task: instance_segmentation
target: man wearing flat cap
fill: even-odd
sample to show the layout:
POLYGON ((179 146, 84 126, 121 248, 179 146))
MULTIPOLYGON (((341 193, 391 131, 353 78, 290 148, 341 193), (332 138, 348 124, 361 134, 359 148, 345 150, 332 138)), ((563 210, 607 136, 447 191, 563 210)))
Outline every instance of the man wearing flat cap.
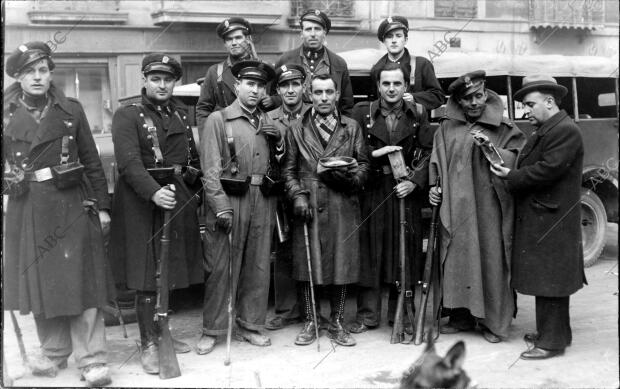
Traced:
POLYGON ((247 59, 257 59, 252 40, 252 26, 248 21, 240 17, 232 17, 224 20, 216 27, 216 32, 220 39, 222 39, 228 55, 225 60, 212 66, 208 69, 200 89, 200 96, 196 105, 196 115, 198 128, 202 129, 204 123, 209 115, 213 112, 224 108, 231 104, 236 99, 235 90, 235 77, 231 71, 231 67, 238 62, 247 59))
MULTIPOLYGON (((336 108, 343 114, 349 116, 353 107, 354 102, 351 82, 347 65, 343 58, 334 53, 325 46, 325 39, 331 28, 331 21, 325 13, 317 9, 307 11, 300 17, 301 37, 303 41, 300 47, 287 52, 283 53, 276 63, 276 68, 285 64, 297 64, 303 66, 306 72, 304 102, 311 103, 310 88, 311 78, 317 75, 329 74, 336 81, 340 96, 336 108)), ((276 95, 271 97, 275 105, 281 105, 281 98, 276 95)))
POLYGON ((271 66, 260 61, 248 60, 236 63, 231 69, 236 78, 235 88, 237 99, 228 107, 209 116, 204 126, 201 141, 202 164, 205 174, 204 186, 206 201, 206 260, 211 270, 205 284, 202 335, 197 345, 197 354, 206 354, 213 350, 219 336, 227 333, 227 301, 230 287, 235 298, 236 337, 257 346, 270 346, 270 339, 262 333, 266 318, 270 276, 270 263, 271 241, 274 229, 277 196, 270 192, 270 166, 284 154, 283 136, 268 116, 258 109, 259 102, 265 93, 267 82, 274 80, 275 72, 271 66), (229 261, 232 261, 232 281, 228 275, 229 261))
POLYGON ((110 202, 105 176, 84 110, 78 100, 66 96, 52 82, 54 63, 51 57, 52 50, 43 42, 29 42, 21 45, 8 56, 5 69, 9 76, 17 80, 4 91, 3 159, 6 163, 3 178, 3 195, 8 196, 4 225, 3 280, 3 304, 5 310, 17 310, 24 315, 32 312, 42 353, 39 358, 31 358, 30 365, 33 374, 55 377, 60 369, 66 369, 69 357, 72 353, 78 368, 89 386, 103 386, 111 382, 107 361, 107 350, 102 309, 114 296, 114 285, 103 247, 103 233, 108 231, 110 202))
POLYGON ((519 293, 535 296, 536 331, 525 335, 524 339, 535 346, 520 354, 522 359, 539 360, 561 355, 572 342, 572 334, 569 315, 569 296, 582 288, 585 282, 579 206, 582 174, 584 150, 582 137, 579 129, 565 111, 560 109, 561 100, 567 93, 567 88, 558 84, 554 78, 544 75, 533 75, 523 78, 523 87, 515 93, 515 100, 523 102, 525 112, 535 130, 521 152, 514 168, 497 164, 491 166, 493 173, 502 178, 515 197, 516 211, 515 233, 512 268, 512 285, 519 293))
POLYGON ((432 63, 424 57, 411 55, 406 47, 408 40, 409 26, 407 18, 399 16, 392 16, 383 20, 378 29, 377 38, 385 45, 387 52, 371 69, 371 75, 373 90, 370 94, 377 96, 376 84, 379 80, 378 73, 388 62, 397 63, 404 67, 411 76, 403 99, 423 105, 429 112, 445 103, 445 95, 436 77, 432 63))
MULTIPOLYGON (((139 103, 121 107, 114 114, 112 125, 112 136, 119 175, 115 188, 112 212, 113 217, 110 247, 110 255, 116 282, 136 291, 136 310, 141 342, 141 365, 146 373, 155 374, 159 373, 158 332, 154 321, 156 298, 156 262, 160 252, 160 242, 165 211, 172 211, 170 235, 175 238, 170 240, 168 274, 168 288, 172 290, 203 282, 202 252, 198 221, 196 211, 201 199, 196 193, 201 188, 200 180, 195 177, 200 168, 199 157, 186 114, 172 98, 172 92, 176 81, 181 78, 182 72, 180 63, 167 54, 153 53, 145 56, 142 62, 143 86, 139 103), (164 177, 159 177, 156 172, 167 172, 164 177)), ((190 346, 173 338, 176 353, 190 352, 190 346)))
POLYGON ((450 321, 440 329, 442 333, 478 330, 490 343, 497 343, 508 336, 510 323, 515 312, 514 293, 510 285, 510 271, 514 208, 512 198, 503 181, 490 172, 490 161, 501 161, 505 167, 513 167, 518 153, 525 142, 525 136, 509 119, 503 116, 503 102, 497 94, 485 87, 485 71, 479 70, 461 76, 448 87, 450 95, 445 116, 435 134, 428 181, 434 183, 437 176, 441 185, 430 188, 429 199, 432 205, 440 204, 440 255, 443 272, 443 306, 449 310, 450 321))

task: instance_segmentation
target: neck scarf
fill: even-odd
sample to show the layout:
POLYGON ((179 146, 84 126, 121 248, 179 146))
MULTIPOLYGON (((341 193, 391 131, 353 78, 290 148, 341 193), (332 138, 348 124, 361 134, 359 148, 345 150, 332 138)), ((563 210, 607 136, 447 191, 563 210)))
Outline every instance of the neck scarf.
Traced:
POLYGON ((331 113, 326 116, 323 116, 313 109, 313 122, 315 126, 318 131, 321 141, 325 148, 336 128, 338 122, 337 115, 335 111, 331 113))

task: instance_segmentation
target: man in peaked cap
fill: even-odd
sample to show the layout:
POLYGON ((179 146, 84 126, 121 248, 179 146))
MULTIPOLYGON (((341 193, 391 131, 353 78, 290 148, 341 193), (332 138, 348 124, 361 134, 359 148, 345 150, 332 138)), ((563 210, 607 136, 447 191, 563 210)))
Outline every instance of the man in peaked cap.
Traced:
POLYGON ((262 333, 266 317, 269 291, 271 240, 274 227, 277 197, 267 192, 263 182, 269 181, 266 177, 274 160, 281 158, 284 153, 283 136, 268 116, 258 109, 258 105, 265 92, 266 84, 274 78, 275 72, 271 66, 259 61, 247 60, 236 63, 231 69, 233 75, 237 77, 235 88, 237 99, 224 109, 213 113, 206 120, 201 138, 202 166, 205 173, 204 182, 206 205, 206 261, 212 270, 206 281, 204 302, 202 335, 197 345, 197 354, 206 354, 213 350, 218 337, 227 333, 227 300, 230 287, 236 297, 235 307, 237 328, 236 337, 257 346, 270 346, 270 339, 262 333), (232 285, 229 284, 228 265, 231 259, 233 268, 232 285), (234 188, 228 185, 234 180, 238 185, 234 188))
MULTIPOLYGON (((299 48, 283 53, 276 63, 276 68, 285 64, 297 64, 303 66, 306 72, 304 103, 311 103, 310 88, 311 78, 316 75, 327 74, 331 75, 337 84, 337 88, 340 92, 340 98, 337 105, 338 111, 346 115, 350 115, 354 102, 352 88, 347 65, 344 59, 325 47, 324 43, 331 26, 331 21, 325 13, 317 9, 306 11, 300 18, 302 44, 299 48)), ((277 94, 274 86, 271 98, 276 106, 281 105, 281 98, 277 94)))
POLYGON ((485 88, 485 72, 481 70, 462 75, 449 86, 450 97, 447 104, 446 114, 435 134, 428 181, 434 184, 436 177, 440 177, 440 187, 432 186, 428 197, 432 205, 441 204, 440 221, 443 231, 440 243, 441 263, 443 267, 443 306, 450 310, 450 322, 441 328, 441 333, 455 333, 461 331, 479 330, 488 342, 497 343, 508 336, 510 323, 515 311, 513 292, 510 285, 510 272, 513 219, 513 201, 503 182, 490 171, 490 162, 502 158, 505 167, 513 167, 518 153, 525 142, 525 135, 503 115, 504 109, 502 99, 494 92, 485 88))
POLYGON ((580 208, 574 205, 579 204, 584 151, 581 132, 565 111, 558 107, 568 88, 558 84, 554 78, 546 75, 531 75, 523 79, 523 87, 515 93, 515 99, 523 102, 528 119, 536 128, 521 152, 515 168, 492 164, 492 171, 504 180, 515 197, 516 209, 515 236, 513 249, 512 276, 512 285, 520 293, 535 296, 536 331, 525 335, 526 342, 534 345, 520 355, 522 359, 536 360, 545 359, 563 354, 565 349, 572 341, 569 310, 569 296, 581 288, 585 282, 583 255, 581 244, 580 208))
POLYGON ((378 75, 381 69, 389 62, 397 63, 406 68, 407 72, 412 75, 404 97, 405 101, 413 101, 423 105, 429 112, 445 103, 445 95, 436 77, 432 63, 424 57, 411 55, 406 47, 408 41, 409 25, 407 18, 399 16, 392 16, 383 20, 378 29, 377 38, 385 45, 387 52, 371 69, 372 86, 373 90, 370 94, 377 96, 376 84, 379 79, 378 75))
MULTIPOLYGON (((169 290, 184 288, 203 281, 201 242, 196 211, 199 203, 195 194, 201 184, 192 184, 183 179, 182 173, 200 167, 198 154, 186 113, 172 101, 172 94, 175 83, 182 75, 181 64, 171 56, 161 53, 153 53, 145 56, 142 61, 143 85, 140 103, 120 107, 115 113, 112 122, 112 136, 115 156, 119 172, 112 209, 113 219, 111 231, 110 258, 116 282, 136 291, 136 313, 140 336, 140 360, 143 370, 150 375, 159 373, 158 328, 154 320, 156 308, 156 262, 165 211, 174 211, 170 224, 172 237, 169 249, 168 284, 169 290), (158 167, 173 167, 175 172, 170 174, 169 183, 174 185, 174 191, 149 173, 149 169, 158 167), (147 127, 155 127, 155 132, 148 132, 147 127)), ((174 349, 178 353, 190 352, 190 346, 173 338, 174 349)))
POLYGON ((252 26, 248 21, 240 17, 232 17, 224 20, 216 27, 216 33, 221 38, 228 53, 228 57, 223 61, 212 66, 207 70, 203 84, 201 86, 201 92, 196 107, 196 114, 199 130, 201 129, 207 117, 213 112, 224 108, 231 104, 236 98, 235 91, 235 77, 231 71, 231 67, 236 63, 242 60, 255 58, 255 54, 252 41, 252 26))

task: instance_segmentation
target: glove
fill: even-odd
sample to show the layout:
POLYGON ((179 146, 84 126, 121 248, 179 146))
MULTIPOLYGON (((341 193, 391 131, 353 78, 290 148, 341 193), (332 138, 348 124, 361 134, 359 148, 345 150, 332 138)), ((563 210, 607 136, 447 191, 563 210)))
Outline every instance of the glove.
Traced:
POLYGON ((306 196, 301 195, 294 199, 294 215, 302 219, 306 222, 312 221, 312 214, 310 206, 306 196))
POLYGON ((216 227, 220 228, 222 230, 227 234, 229 234, 232 230, 232 226, 233 214, 230 212, 226 212, 216 217, 216 227))

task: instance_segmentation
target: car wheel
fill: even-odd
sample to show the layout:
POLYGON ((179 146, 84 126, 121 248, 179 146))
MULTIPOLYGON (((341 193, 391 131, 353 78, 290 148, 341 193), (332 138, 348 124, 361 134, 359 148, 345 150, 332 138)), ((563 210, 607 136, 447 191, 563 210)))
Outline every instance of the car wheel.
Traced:
POLYGON ((600 199, 594 191, 588 189, 582 188, 581 193, 581 224, 584 264, 585 267, 590 267, 596 262, 605 246, 607 222, 607 217, 604 205, 600 199))

